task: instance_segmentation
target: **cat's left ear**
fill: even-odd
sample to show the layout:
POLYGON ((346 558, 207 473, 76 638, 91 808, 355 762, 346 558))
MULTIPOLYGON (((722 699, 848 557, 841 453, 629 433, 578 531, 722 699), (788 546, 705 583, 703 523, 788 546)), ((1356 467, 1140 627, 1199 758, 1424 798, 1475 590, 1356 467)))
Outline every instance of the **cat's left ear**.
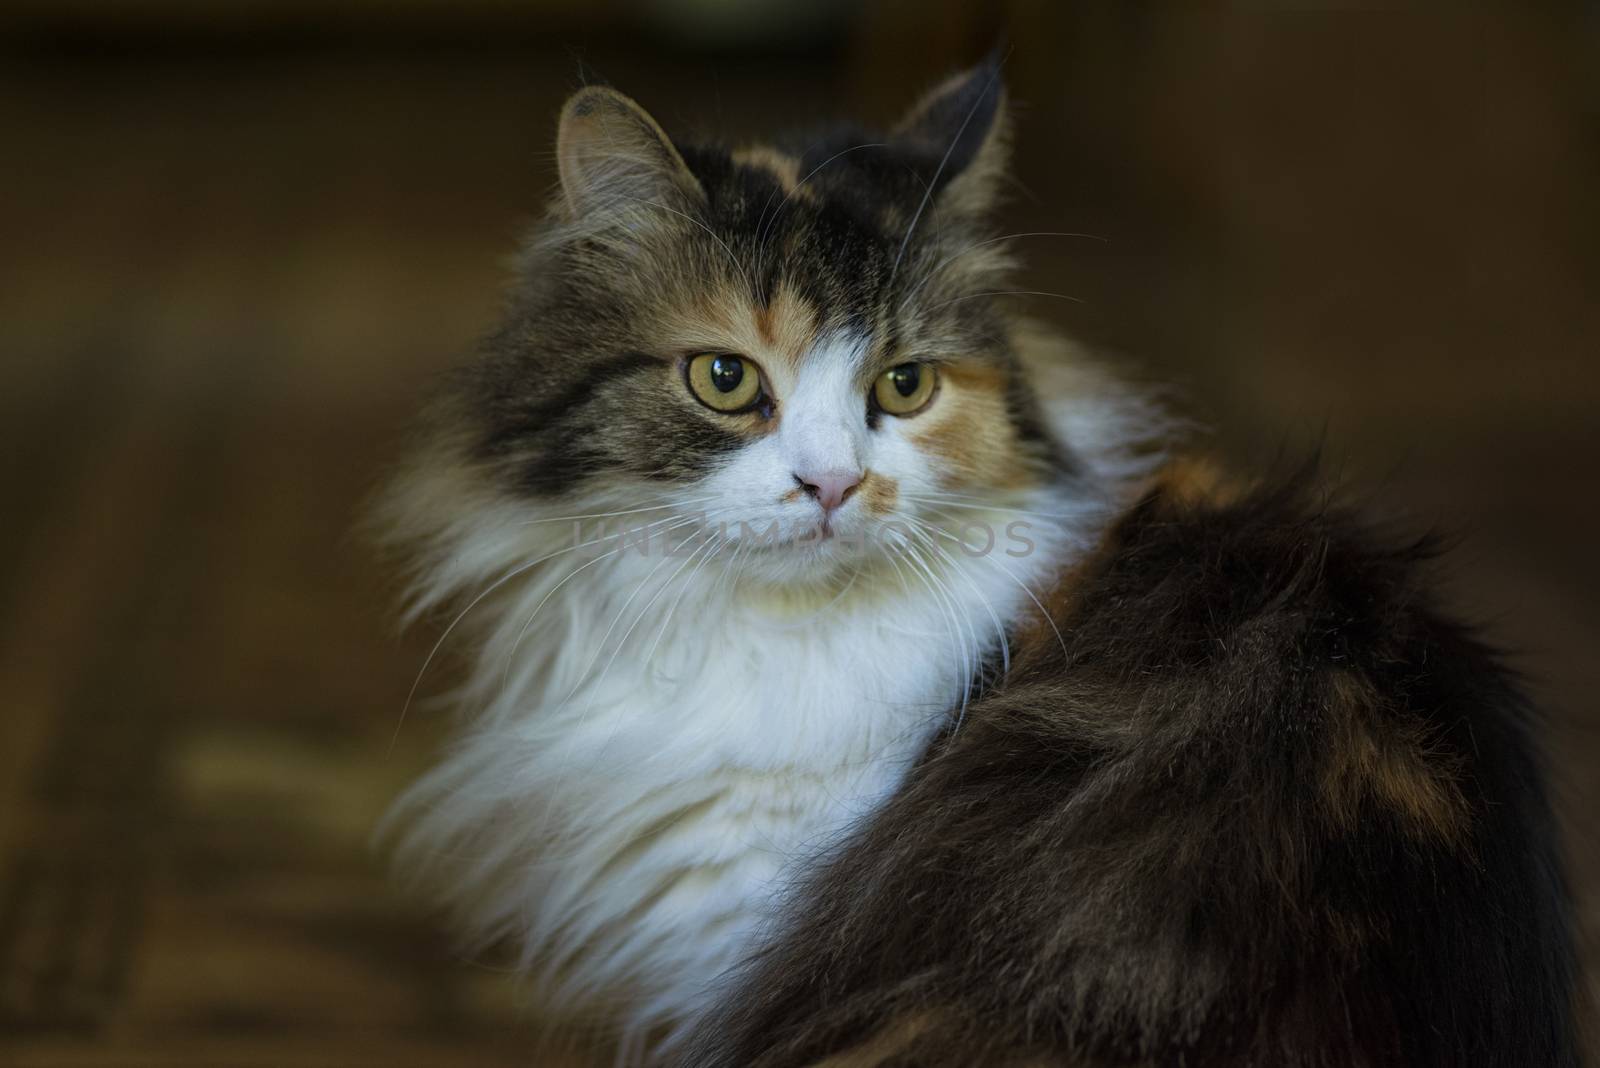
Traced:
POLYGON ((952 77, 928 92, 891 131, 895 144, 924 163, 925 179, 933 183, 934 195, 940 208, 962 213, 983 214, 994 206, 1009 163, 1009 124, 999 56, 993 55, 977 66, 952 77))

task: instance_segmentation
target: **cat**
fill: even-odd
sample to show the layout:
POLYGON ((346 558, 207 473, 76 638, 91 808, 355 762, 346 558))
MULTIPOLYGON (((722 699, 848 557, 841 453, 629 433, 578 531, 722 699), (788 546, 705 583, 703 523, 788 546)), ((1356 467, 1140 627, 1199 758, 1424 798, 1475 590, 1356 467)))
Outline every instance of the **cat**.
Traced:
POLYGON ((398 865, 450 913, 470 945, 511 944, 540 1015, 610 1044, 619 1063, 748 1064, 1572 1064, 1573 962, 1559 870, 1527 705, 1490 653, 1432 609, 1418 559, 1303 487, 1241 489, 1165 456, 1176 426, 1156 398, 1011 308, 1012 243, 993 223, 1007 179, 1010 124, 995 60, 940 84, 884 135, 846 126, 785 143, 732 150, 674 142, 638 104, 607 86, 582 87, 563 106, 557 136, 558 189, 521 255, 501 325, 443 391, 382 509, 382 523, 414 563, 413 615, 452 607, 442 638, 469 643, 459 737, 393 810, 398 865))

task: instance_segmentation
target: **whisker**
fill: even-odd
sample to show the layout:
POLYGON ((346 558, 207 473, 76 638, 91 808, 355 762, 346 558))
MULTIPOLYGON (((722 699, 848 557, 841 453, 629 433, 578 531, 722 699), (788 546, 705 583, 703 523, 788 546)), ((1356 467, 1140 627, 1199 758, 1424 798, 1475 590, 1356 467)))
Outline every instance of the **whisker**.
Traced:
MULTIPOLYGON (((661 562, 657 564, 623 604, 610 626, 597 644, 596 651, 574 685, 573 694, 582 686, 595 662, 605 647, 612 632, 629 605, 645 586, 668 562, 674 558, 671 554, 687 544, 700 532, 696 530, 666 554, 661 562)), ((623 633, 605 666, 595 681, 596 689, 606 677, 628 639, 649 610, 670 586, 672 582, 706 546, 700 546, 683 561, 646 603, 634 620, 623 633)))
POLYGON ((932 557, 924 559, 920 552, 915 555, 929 573, 932 580, 940 589, 943 600, 948 606, 955 629, 954 635, 960 647, 964 675, 962 700, 957 718, 957 726, 963 722, 974 693, 974 683, 979 670, 976 631, 971 622, 960 610, 953 590, 934 570, 932 557))
POLYGON ((967 300, 991 297, 1018 296, 1035 296, 1055 298, 1081 304, 1086 302, 1081 298, 1048 291, 1007 290, 1009 291, 986 291, 967 294, 946 300, 927 309, 930 313, 952 304, 967 300))
MULTIPOLYGON (((958 562, 943 546, 933 543, 934 547, 945 559, 951 565, 951 569, 963 579, 983 604, 993 623, 1002 653, 1002 678, 1009 676, 1011 659, 1008 639, 1002 624, 990 601, 958 562)), ((932 525, 911 517, 907 517, 912 525, 959 542, 960 539, 932 525)))
POLYGON ((538 565, 556 557, 604 541, 603 537, 561 549, 515 567, 475 596, 449 624, 430 650, 408 692, 386 754, 391 754, 419 686, 428 668, 452 632, 478 604, 508 582, 538 565))
MULTIPOLYGON (((1064 640, 1052 617, 1029 586, 998 560, 994 558, 992 553, 984 553, 978 558, 988 562, 999 569, 1016 583, 1032 601, 1053 631, 1062 650, 1064 657, 1068 655, 1064 640)), ((947 513, 935 512, 951 518, 947 513)))
MULTIPOLYGON (((722 541, 722 535, 714 534, 713 539, 695 549, 684 563, 668 579, 652 597, 622 636, 610 659, 595 680, 595 686, 591 688, 590 699, 583 711, 579 721, 586 720, 593 708, 596 691, 610 670, 622 648, 624 647, 629 636, 660 595, 670 588, 672 582, 687 564, 708 548, 713 547, 722 541)), ((604 649, 610 630, 606 634, 598 644, 596 654, 580 674, 571 691, 558 707, 557 712, 565 708, 583 685, 600 651, 604 649)), ((635 591, 634 597, 671 557, 670 553, 657 565, 635 591)), ((620 729, 620 723, 614 723, 601 745, 602 750, 609 745, 620 729)), ((613 628, 626 610, 626 602, 613 621, 613 628)), ((564 792, 566 776, 563 776, 562 782, 557 784, 557 792, 564 792)), ((688 543, 695 535, 691 533, 690 537, 681 541, 675 549, 688 543)), ((709 560, 711 554, 708 553, 704 559, 709 560)), ((684 593, 689 586, 686 582, 684 593)), ((631 595, 628 602, 633 601, 631 595)), ((647 664, 648 660, 641 663, 647 664)))
MULTIPOLYGON (((911 598, 912 592, 904 571, 900 568, 899 560, 902 554, 899 552, 900 546, 890 542, 889 546, 893 551, 885 554, 885 558, 893 569, 900 584, 902 592, 907 599, 911 598)), ((901 628, 902 633, 911 634, 921 637, 935 636, 919 629, 914 631, 905 628, 901 628)))
MULTIPOLYGON (((502 677, 502 690, 508 685, 510 670, 516 654, 538 614, 559 589, 580 572, 618 554, 628 547, 625 541, 617 547, 576 568, 548 591, 544 595, 524 622, 505 659, 502 677)), ((695 521, 697 516, 670 516, 650 523, 641 528, 649 537, 670 532, 695 521), (672 524, 653 531, 648 528, 664 523, 672 524)))
POLYGON ((996 243, 1024 238, 1043 237, 1080 238, 1104 242, 1108 240, 1104 236, 1075 232, 1025 232, 1005 235, 977 242, 948 257, 930 269, 925 276, 912 287, 901 300, 895 309, 897 313, 902 310, 912 297, 935 278, 943 269, 956 260, 980 248, 996 243))
POLYGON ((1065 658, 1070 656, 1065 645, 1064 639, 1051 614, 1045 607, 1029 586, 990 554, 985 554, 981 559, 996 567, 1015 582, 1029 598, 1037 608, 1042 616, 1053 632, 1065 658))
POLYGON ((1105 509, 1101 505, 1085 506, 1081 511, 1067 512, 1043 512, 990 502, 970 503, 960 500, 909 494, 904 494, 904 499, 921 504, 929 504, 972 511, 997 511, 1049 519, 1074 520, 1103 513, 1105 509))
POLYGON ((651 506, 610 511, 527 520, 518 525, 527 526, 553 522, 574 521, 603 518, 674 508, 688 507, 716 499, 716 494, 680 502, 672 502, 651 506))
MULTIPOLYGON (((647 669, 661 641, 685 596, 692 587, 694 577, 711 558, 714 553, 714 549, 712 553, 708 553, 683 582, 682 588, 670 607, 660 626, 650 647, 641 663, 647 669)), ((727 540, 718 534, 719 541, 711 544, 721 545, 727 540)))
MULTIPOLYGON (((997 616, 954 558, 926 533, 927 529, 950 538, 947 533, 920 523, 921 529, 913 529, 925 546, 940 554, 946 561, 951 571, 962 575, 985 604, 998 631, 1005 650, 1004 657, 1007 672, 1009 668, 1009 649, 997 616)), ((974 679, 980 683, 981 655, 982 648, 971 620, 960 613, 967 625, 967 632, 972 644, 972 657, 968 677, 968 701, 964 701, 962 715, 957 724, 958 729, 964 717, 966 705, 970 699, 971 689, 974 679)), ((946 582, 946 588, 955 608, 955 594, 946 582)))
POLYGON ((885 147, 885 143, 878 142, 855 145, 838 152, 816 166, 802 178, 787 193, 770 220, 766 219, 766 210, 776 192, 770 194, 759 218, 762 224, 757 239, 758 256, 765 246, 765 242, 769 231, 796 193, 813 177, 827 166, 844 155, 863 149, 885 147))
POLYGON ((984 86, 958 128, 933 175, 906 231, 891 269, 889 284, 891 287, 916 227, 929 203, 940 178, 965 130, 983 103, 990 89, 999 75, 999 64, 990 73, 984 86))
POLYGON ((690 215, 658 202, 617 192, 616 195, 661 209, 686 220, 697 226, 714 240, 728 256, 746 283, 752 298, 756 295, 757 289, 753 276, 748 267, 739 260, 729 245, 706 224, 690 215))
POLYGON ((948 629, 951 637, 959 647, 964 684, 960 715, 963 720, 971 696, 971 680, 975 669, 974 664, 961 631, 961 622, 954 606, 954 599, 948 593, 948 588, 934 575, 932 568, 908 542, 905 546, 907 563, 920 572, 930 593, 934 595, 941 612, 949 623, 948 629))

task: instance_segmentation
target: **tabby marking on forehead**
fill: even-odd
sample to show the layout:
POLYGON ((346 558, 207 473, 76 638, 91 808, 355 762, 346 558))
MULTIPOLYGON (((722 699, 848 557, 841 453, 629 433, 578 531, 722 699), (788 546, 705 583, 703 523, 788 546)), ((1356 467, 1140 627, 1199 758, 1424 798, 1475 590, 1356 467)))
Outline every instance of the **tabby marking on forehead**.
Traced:
POLYGON ((803 354, 815 344, 819 330, 821 318, 815 307, 786 282, 780 280, 767 306, 756 310, 755 321, 758 334, 772 349, 792 367, 798 366, 803 354))
POLYGON ((822 319, 814 305, 786 282, 780 280, 766 305, 760 304, 746 286, 731 281, 713 286, 708 283, 689 307, 664 308, 659 343, 667 352, 724 351, 751 357, 769 371, 798 367, 807 351, 817 343, 822 319))

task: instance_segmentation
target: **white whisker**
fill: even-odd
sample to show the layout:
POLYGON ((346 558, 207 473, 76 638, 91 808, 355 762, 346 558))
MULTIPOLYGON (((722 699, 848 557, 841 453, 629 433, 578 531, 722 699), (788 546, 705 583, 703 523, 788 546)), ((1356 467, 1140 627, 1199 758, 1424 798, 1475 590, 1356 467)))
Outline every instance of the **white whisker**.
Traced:
POLYGON ((604 651, 612 634, 629 607, 655 575, 675 557, 671 554, 697 537, 701 531, 695 530, 666 553, 638 584, 621 605, 606 630, 595 644, 594 651, 585 665, 576 675, 570 691, 554 711, 559 714, 583 686, 592 668, 604 651))
MULTIPOLYGON (((1064 640, 1053 618, 1032 589, 999 561, 993 557, 993 553, 984 553, 978 558, 988 562, 1006 575, 1021 588, 1037 608, 1053 631, 1064 656, 1068 655, 1064 640)), ((944 515, 947 519, 957 518, 936 509, 934 514, 944 515)))
POLYGON ((450 623, 431 648, 409 690, 390 742, 388 752, 391 754, 418 688, 428 668, 450 635, 463 619, 480 603, 508 582, 540 564, 569 552, 605 541, 602 537, 564 548, 514 567, 474 597, 450 623))
MULTIPOLYGON (((1002 678, 1009 676, 1011 659, 1008 639, 1005 630, 991 602, 953 556, 946 549, 935 542, 934 546, 950 565, 952 570, 962 578, 984 606, 993 623, 1002 653, 1002 678)), ((912 517, 906 517, 914 526, 960 543, 960 539, 933 525, 912 517)))
POLYGON ((1069 656, 1063 637, 1050 613, 1028 585, 1019 578, 1008 568, 994 558, 992 554, 986 554, 979 558, 988 562, 1010 578, 1016 583, 1034 604, 1045 621, 1051 628, 1062 651, 1064 657, 1069 656))
MULTIPOLYGON (((977 637, 977 631, 971 620, 963 613, 958 613, 958 617, 965 623, 967 635, 971 643, 970 663, 967 672, 966 694, 957 723, 958 728, 963 721, 971 696, 974 682, 981 682, 982 646, 977 637)), ((921 528, 913 530, 924 546, 937 552, 944 557, 951 571, 959 573, 961 569, 954 559, 934 540, 926 533, 927 525, 915 520, 911 521, 921 528)), ((957 602, 954 591, 947 582, 940 582, 947 594, 953 611, 956 611, 957 602)), ((1009 647, 1006 646, 1006 664, 1009 671, 1009 647)), ((1002 632, 1000 641, 1006 641, 1002 632)), ((945 534, 941 530, 936 533, 945 534)))
POLYGON ((714 500, 714 495, 678 502, 671 502, 658 505, 610 511, 543 518, 524 521, 521 525, 526 526, 565 521, 579 521, 619 516, 675 508, 684 508, 714 500))
POLYGON ((971 697, 972 678, 975 671, 975 661, 962 633, 961 621, 955 607, 955 601, 945 584, 938 579, 928 562, 924 560, 911 544, 906 543, 906 561, 921 574, 930 593, 934 595, 941 612, 947 620, 952 641, 958 646, 961 659, 961 668, 964 680, 960 715, 963 719, 971 697))
POLYGON ((972 511, 996 511, 1041 518, 1071 521, 1102 514, 1106 510, 1104 505, 1096 504, 1071 512, 1043 512, 972 498, 976 503, 968 503, 964 500, 960 500, 923 495, 904 494, 906 500, 921 504, 927 504, 972 511))
POLYGON ((1105 241, 1104 237, 1087 233, 1067 232, 1045 232, 1041 231, 1010 234, 992 238, 974 243, 944 259, 929 270, 906 294, 898 303, 896 309, 897 313, 926 285, 936 278, 943 269, 956 260, 980 248, 1001 242, 1034 237, 1047 237, 1078 238, 1105 241))
MULTIPOLYGON (((558 590, 579 573, 624 551, 628 546, 625 540, 620 540, 617 548, 602 554, 576 568, 547 591, 523 623, 511 647, 506 654, 502 676, 502 690, 508 684, 511 666, 516 654, 536 617, 558 590)), ((695 521, 696 517, 692 516, 671 516, 646 524, 638 529, 645 531, 647 537, 653 537, 657 534, 664 534, 695 521), (672 524, 654 532, 649 529, 661 524, 672 524)), ((608 534, 582 545, 596 544, 605 540, 608 534)))
POLYGON ((930 181, 903 238, 891 271, 889 282, 891 287, 915 229, 930 201, 939 179, 966 129, 986 98, 989 90, 999 76, 999 65, 989 75, 984 87, 962 121, 943 156, 930 181))
POLYGON ((967 294, 946 300, 927 309, 930 313, 954 303, 980 298, 1014 296, 1031 296, 1048 297, 1078 303, 1086 303, 1082 298, 1049 291, 1007 290, 1005 291, 986 291, 967 294))
POLYGON ((686 220, 698 227, 711 237, 726 253, 745 282, 750 293, 754 297, 757 288, 750 270, 738 258, 729 245, 706 224, 692 216, 655 201, 619 193, 617 195, 663 210, 686 220))
POLYGON ((839 151, 816 166, 802 178, 787 193, 770 220, 766 219, 766 210, 776 192, 770 194, 760 216, 761 225, 757 239, 758 257, 764 249, 768 233, 791 200, 808 181, 823 169, 839 158, 852 152, 869 148, 886 147, 884 142, 859 144, 839 151))
POLYGON ((685 596, 692 587, 694 577, 711 557, 713 553, 708 553, 684 581, 683 588, 673 602, 656 633, 655 637, 642 662, 646 669, 685 596))

